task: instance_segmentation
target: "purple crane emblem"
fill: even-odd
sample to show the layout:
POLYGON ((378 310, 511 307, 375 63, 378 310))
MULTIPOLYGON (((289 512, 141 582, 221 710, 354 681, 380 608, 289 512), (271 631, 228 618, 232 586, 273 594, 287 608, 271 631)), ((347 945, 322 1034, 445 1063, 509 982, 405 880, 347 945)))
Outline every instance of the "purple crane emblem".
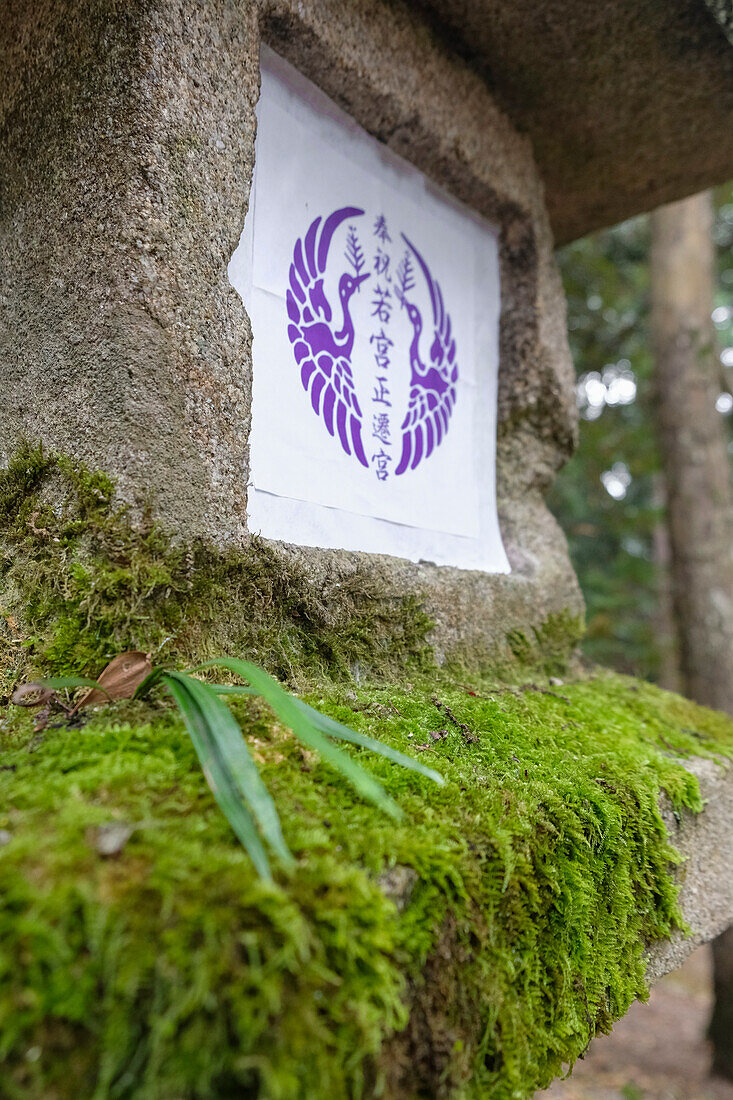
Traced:
POLYGON ((286 294, 287 313, 289 318, 288 333, 305 391, 309 394, 313 411, 322 417, 331 436, 336 433, 347 456, 353 454, 364 467, 369 466, 362 439, 362 415, 354 386, 351 362, 355 334, 349 306, 352 296, 370 275, 361 273, 365 262, 354 228, 349 231, 346 259, 354 270, 342 272, 338 285, 340 316, 335 316, 323 288, 330 246, 335 231, 345 221, 362 215, 364 210, 354 207, 344 207, 335 211, 324 221, 319 217, 312 222, 303 239, 297 239, 289 272, 289 288, 286 294))
POLYGON ((458 375, 455 340, 452 335, 450 317, 445 308, 440 286, 433 278, 422 255, 406 236, 401 234, 408 248, 398 268, 396 293, 412 324, 413 334, 409 352, 411 374, 408 410, 401 426, 402 436, 402 454, 394 475, 403 474, 408 468, 413 469, 439 445, 447 431, 450 417, 455 404, 458 375), (424 364, 420 357, 420 339, 423 329, 423 319, 419 308, 407 299, 407 294, 415 285, 410 252, 415 256, 427 283, 433 313, 433 339, 430 349, 430 364, 424 364))
MULTIPOLYGON (((315 217, 304 236, 296 241, 289 270, 289 285, 286 291, 288 335, 304 389, 316 414, 322 417, 331 436, 337 437, 344 452, 369 469, 363 438, 364 419, 355 388, 352 364, 356 332, 350 304, 353 296, 371 275, 363 271, 367 264, 354 224, 347 225, 345 260, 337 285, 338 303, 330 303, 326 286, 329 251, 338 228, 364 215, 362 208, 343 206, 325 218, 315 217)), ((445 436, 456 399, 459 373, 450 317, 445 308, 441 288, 418 249, 403 233, 406 250, 394 273, 388 274, 389 257, 375 267, 384 281, 374 289, 380 298, 377 312, 384 309, 381 337, 387 348, 393 341, 383 330, 391 311, 389 287, 406 312, 412 329, 408 353, 410 376, 408 407, 400 428, 401 455, 393 474, 400 475, 427 459, 445 436), (424 277, 432 310, 432 340, 427 363, 421 359, 421 340, 424 328, 422 312, 410 292, 416 288, 416 264, 424 277)), ((397 366, 398 360, 385 358, 380 367, 385 395, 389 393, 386 371, 397 366)), ((382 402, 383 390, 379 390, 374 399, 382 402)))

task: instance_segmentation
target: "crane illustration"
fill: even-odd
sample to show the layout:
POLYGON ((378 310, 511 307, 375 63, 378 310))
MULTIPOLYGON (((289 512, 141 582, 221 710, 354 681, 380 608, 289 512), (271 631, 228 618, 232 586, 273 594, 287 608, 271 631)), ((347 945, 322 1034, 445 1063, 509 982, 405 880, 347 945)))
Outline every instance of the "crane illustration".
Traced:
POLYGON ((362 414, 355 390, 351 362, 355 332, 349 304, 353 295, 370 275, 362 272, 365 262, 354 226, 349 227, 345 257, 353 271, 346 270, 340 275, 338 286, 340 318, 335 317, 323 286, 333 234, 343 222, 360 217, 364 210, 348 206, 336 210, 323 221, 321 217, 315 219, 302 239, 297 239, 290 267, 286 303, 289 322, 288 333, 305 391, 309 394, 314 413, 322 416, 330 435, 337 433, 341 446, 347 455, 353 454, 364 467, 368 466, 362 438, 362 414))
POLYGON ((424 258, 412 242, 402 233, 407 249, 397 270, 396 293, 402 307, 406 309, 413 331, 409 352, 410 364, 410 388, 407 414, 402 423, 402 453, 395 471, 395 476, 414 468, 439 445, 448 429, 449 421, 456 399, 456 390, 459 374, 450 316, 446 311, 440 286, 432 276, 424 258), (415 287, 415 278, 411 255, 417 261, 427 283, 433 313, 433 338, 429 353, 430 361, 427 365, 420 359, 420 343, 423 330, 422 313, 416 304, 408 299, 408 292, 415 287))

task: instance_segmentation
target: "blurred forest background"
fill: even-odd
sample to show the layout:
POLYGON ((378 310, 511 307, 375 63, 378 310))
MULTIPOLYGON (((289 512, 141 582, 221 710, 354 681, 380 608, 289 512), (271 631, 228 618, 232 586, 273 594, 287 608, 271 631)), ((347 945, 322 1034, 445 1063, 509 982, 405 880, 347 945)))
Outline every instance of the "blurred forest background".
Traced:
MULTIPOLYGON (((668 541, 664 520, 664 494, 655 411, 655 390, 650 321, 650 219, 645 215, 561 249, 559 259, 568 302, 568 328, 577 377, 577 396, 581 419, 579 449, 557 479, 549 498, 550 506, 565 531, 587 605, 586 655, 596 662, 682 690, 676 669, 676 641, 671 609, 668 541)), ((729 453, 733 453, 733 184, 715 192, 714 236, 717 254, 717 281, 712 315, 719 344, 720 382, 716 408, 728 427, 729 453)))
MULTIPOLYGON (((659 363, 655 364, 652 322, 652 217, 643 216, 570 245, 558 254, 568 302, 568 328, 577 377, 576 392, 581 421, 579 448, 552 488, 549 504, 566 533, 587 606, 587 631, 583 648, 590 660, 685 693, 690 690, 689 668, 684 676, 679 672, 679 621, 675 622, 660 433, 659 363)), ((710 948, 699 950, 682 969, 654 987, 649 1005, 637 1003, 609 1037, 595 1041, 588 1056, 568 1081, 556 1083, 547 1095, 562 1100, 732 1100, 730 1015, 733 1010, 733 928, 710 948), (713 1001, 713 971, 717 989, 715 1037, 716 1069, 725 1064, 724 1077, 709 1077, 711 1053, 707 1039, 713 1001)), ((717 346, 699 345, 699 365, 718 374, 712 389, 723 436, 718 442, 718 462, 724 463, 724 447, 733 459, 733 184, 713 194, 714 290, 710 311, 717 346)), ((705 652, 696 654, 718 682, 729 678, 711 634, 705 652)), ((699 516, 683 535, 692 546, 695 531, 705 530, 699 516)), ((686 432, 683 415, 672 432, 686 432)), ((717 496, 711 485, 710 507, 717 496)), ((668 408, 676 402, 670 390, 668 408)), ((697 415, 690 405, 687 418, 697 415)))

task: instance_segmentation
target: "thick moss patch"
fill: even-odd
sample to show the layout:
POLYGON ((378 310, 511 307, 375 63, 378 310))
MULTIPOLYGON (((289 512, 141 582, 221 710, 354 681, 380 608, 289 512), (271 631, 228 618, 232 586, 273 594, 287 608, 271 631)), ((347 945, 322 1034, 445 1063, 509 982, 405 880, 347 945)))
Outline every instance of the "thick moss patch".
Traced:
POLYGON ((189 662, 224 652, 245 654, 287 681, 299 683, 326 675, 337 678, 359 674, 389 676, 407 668, 427 668, 433 659, 426 639, 432 623, 414 598, 393 599, 382 594, 368 570, 358 569, 348 578, 338 577, 327 591, 313 584, 304 566, 254 538, 246 548, 224 553, 204 544, 175 545, 159 527, 143 519, 133 524, 126 509, 116 502, 112 479, 64 456, 24 444, 0 476, 0 695, 29 670, 60 674, 100 668, 117 653, 129 648, 154 651, 157 660, 189 662))
MULTIPOLYGON (((360 753, 406 811, 399 827, 362 802, 338 776, 301 749, 258 701, 238 699, 234 706, 279 808, 298 871, 268 886, 260 882, 210 794, 177 713, 164 704, 112 704, 78 726, 32 732, 32 717, 9 708, 0 724, 0 1100, 113 1100, 289 1100, 445 1097, 529 1098, 644 992, 643 946, 679 925, 672 874, 674 859, 657 806, 664 790, 680 814, 701 810, 697 783, 676 756, 733 752, 733 726, 725 719, 634 681, 606 675, 563 686, 495 687, 496 665, 473 687, 437 672, 427 641, 431 625, 416 599, 387 599, 367 572, 316 588, 299 562, 256 542, 233 553, 173 544, 160 529, 116 505, 112 481, 62 457, 26 445, 0 475, 0 695, 28 672, 97 674, 112 656, 127 648, 151 650, 159 661, 182 665, 227 652, 254 659, 302 691, 323 684, 308 700, 334 716, 438 767, 449 782, 442 788, 360 753), (131 835, 115 855, 100 851, 98 830, 115 822, 131 835), (380 687, 353 686, 354 673, 380 687)), ((533 665, 541 677, 563 675, 580 624, 563 616, 507 639, 506 682, 533 665)))
POLYGON ((645 992, 643 946, 679 924, 671 873, 674 857, 657 807, 663 790, 681 814, 701 809, 696 780, 678 764, 677 753, 715 754, 733 751, 733 724, 723 717, 629 679, 606 675, 575 684, 475 693, 463 686, 423 678, 388 689, 335 687, 307 698, 330 714, 436 766, 448 780, 444 789, 359 753, 406 810, 399 827, 365 804, 328 768, 305 754, 257 701, 238 701, 243 728, 275 796, 299 869, 272 887, 260 883, 209 793, 182 725, 168 707, 118 704, 100 710, 82 729, 55 728, 34 736, 28 715, 9 712, 2 721, 0 892, 0 1096, 25 1100, 239 1098, 274 1100, 373 1097, 531 1097, 645 992), (115 820, 135 828, 119 855, 105 857, 96 849, 97 828, 115 820))

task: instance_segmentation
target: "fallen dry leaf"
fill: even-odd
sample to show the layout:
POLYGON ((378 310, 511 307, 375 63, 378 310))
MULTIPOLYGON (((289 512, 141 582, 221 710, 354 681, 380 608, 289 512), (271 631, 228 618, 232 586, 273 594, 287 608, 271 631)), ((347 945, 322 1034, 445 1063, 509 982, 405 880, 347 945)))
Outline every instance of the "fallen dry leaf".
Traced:
POLYGON ((15 705, 25 707, 34 707, 48 704, 56 694, 55 690, 48 687, 41 683, 32 682, 18 686, 11 697, 11 702, 15 705))
POLYGON ((139 686, 152 671, 150 655, 137 651, 128 651, 115 657, 105 668, 97 679, 100 688, 93 688, 81 698, 74 708, 73 714, 82 707, 98 705, 116 699, 127 699, 132 697, 139 686))

